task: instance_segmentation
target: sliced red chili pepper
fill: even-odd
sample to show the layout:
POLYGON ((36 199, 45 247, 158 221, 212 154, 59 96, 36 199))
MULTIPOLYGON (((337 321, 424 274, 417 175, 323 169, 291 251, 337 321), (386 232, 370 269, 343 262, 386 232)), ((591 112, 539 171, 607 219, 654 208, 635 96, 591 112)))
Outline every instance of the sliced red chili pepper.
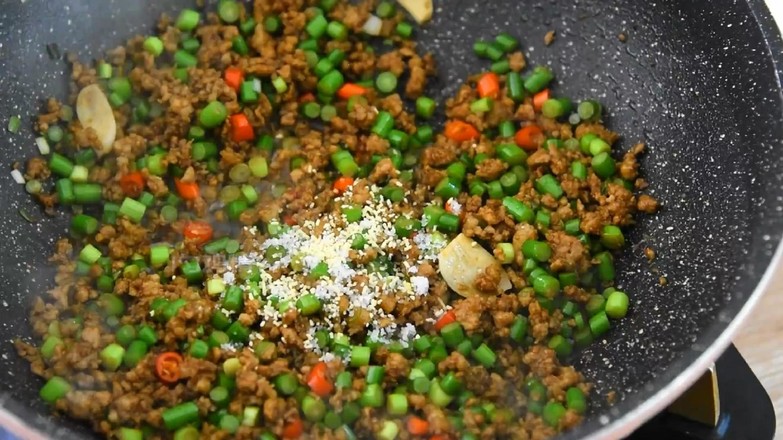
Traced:
POLYGON ((155 371, 158 378, 163 382, 167 384, 172 384, 177 382, 181 378, 180 365, 183 361, 182 355, 175 352, 163 352, 156 358, 155 367, 155 371))
POLYGON ((213 228, 209 223, 201 221, 191 221, 184 226, 183 234, 186 238, 194 241, 199 244, 205 243, 212 239, 213 235, 213 228))

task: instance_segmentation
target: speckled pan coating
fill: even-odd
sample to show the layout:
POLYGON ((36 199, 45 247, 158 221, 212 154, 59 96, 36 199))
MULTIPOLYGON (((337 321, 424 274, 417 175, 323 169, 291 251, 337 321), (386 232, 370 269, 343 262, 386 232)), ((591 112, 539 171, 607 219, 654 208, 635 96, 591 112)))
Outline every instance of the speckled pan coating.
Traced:
MULTIPOLYGON (((436 54, 441 73, 429 92, 440 100, 452 95, 465 76, 482 68, 471 54, 471 42, 505 30, 520 38, 531 63, 552 65, 559 81, 555 91, 576 98, 597 98, 610 110, 608 125, 624 135, 623 149, 642 139, 651 147, 643 165, 653 193, 666 207, 656 218, 643 218, 629 237, 632 244, 619 261, 620 286, 633 296, 632 313, 604 338, 579 356, 577 363, 601 393, 616 389, 621 400, 612 408, 597 406, 585 424, 566 437, 573 438, 592 434, 649 398, 678 375, 715 340, 747 301, 768 265, 783 231, 783 108, 780 81, 783 64, 783 44, 762 1, 685 1, 663 0, 655 2, 574 0, 524 1, 436 0, 435 20, 424 29, 416 31, 424 48, 436 54), (645 246, 655 249, 658 255, 652 270, 641 253, 645 246), (558 31, 555 45, 545 48, 542 37, 550 28, 558 31), (629 35, 626 44, 617 39, 622 31, 629 35), (658 277, 665 276, 670 283, 660 287, 658 277)), ((174 12, 191 2, 75 0, 66 3, 43 0, 10 0, 0 10, 0 156, 6 167, 35 153, 35 145, 29 128, 14 136, 4 131, 9 116, 21 115, 27 128, 45 96, 66 96, 65 62, 49 60, 44 45, 55 42, 62 51, 76 52, 86 61, 136 33, 148 31, 161 12, 174 12)), ((0 236, 4 237, 0 270, 0 312, 2 316, 0 355, 0 383, 4 406, 33 426, 57 438, 88 432, 76 423, 51 418, 36 396, 41 383, 15 354, 9 340, 28 333, 26 319, 29 300, 51 286, 52 268, 45 262, 53 240, 65 230, 64 222, 55 218, 29 225, 17 213, 19 207, 41 216, 9 174, 0 175, 0 236)))

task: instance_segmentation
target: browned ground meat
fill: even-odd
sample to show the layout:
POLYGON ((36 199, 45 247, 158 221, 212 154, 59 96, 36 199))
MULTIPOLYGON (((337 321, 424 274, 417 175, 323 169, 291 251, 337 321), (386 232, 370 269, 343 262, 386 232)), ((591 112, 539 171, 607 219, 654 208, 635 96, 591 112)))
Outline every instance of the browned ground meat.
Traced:
POLYGON ((659 204, 657 200, 651 196, 644 194, 639 196, 637 203, 637 209, 642 212, 651 214, 656 212, 659 208, 659 204))
POLYGON ((42 180, 48 178, 51 173, 49 169, 48 165, 46 161, 43 157, 36 156, 29 159, 26 166, 25 172, 25 176, 27 180, 33 179, 37 179, 42 180))
POLYGON ((477 289, 483 292, 493 293, 497 291, 501 278, 502 270, 498 266, 489 266, 477 276, 474 282, 477 289))
POLYGON ((61 104, 55 98, 51 98, 47 100, 46 107, 46 112, 39 114, 37 124, 38 128, 41 132, 45 132, 48 128, 59 120, 61 116, 61 104))
POLYGON ((639 143, 626 152, 619 167, 619 171, 622 178, 631 181, 635 180, 638 175, 638 170, 639 166, 637 157, 645 151, 645 144, 639 143))
POLYGON ((522 71, 526 66, 526 60, 522 52, 513 52, 509 57, 509 65, 512 70, 516 72, 522 71))
POLYGON ((394 75, 399 77, 405 69, 405 62, 401 54, 397 51, 393 51, 382 55, 378 58, 376 66, 378 69, 385 70, 392 72, 394 75))
POLYGON ((568 235, 561 231, 554 231, 547 234, 547 240, 550 244, 552 249, 552 256, 550 259, 550 268, 556 272, 584 272, 589 268, 590 262, 589 252, 578 238, 568 235))
POLYGON ((591 133, 595 134, 610 144, 614 144, 619 138, 618 134, 606 128, 602 125, 597 123, 584 123, 577 126, 575 134, 576 138, 580 138, 585 135, 591 133))
POLYGON ((498 159, 488 159, 481 162, 477 167, 476 176, 481 179, 488 181, 494 180, 498 178, 506 169, 506 164, 498 159))
POLYGON ((544 42, 546 46, 550 45, 555 41, 556 33, 554 30, 550 30, 545 34, 544 38, 544 42))

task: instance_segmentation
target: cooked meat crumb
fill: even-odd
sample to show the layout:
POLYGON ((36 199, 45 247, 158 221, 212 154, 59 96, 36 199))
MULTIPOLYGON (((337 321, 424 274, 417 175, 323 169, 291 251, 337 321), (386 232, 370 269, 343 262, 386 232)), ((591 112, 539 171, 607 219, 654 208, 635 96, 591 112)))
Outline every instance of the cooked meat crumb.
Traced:
POLYGON ((554 30, 550 30, 545 34, 544 41, 545 45, 548 46, 552 44, 555 40, 556 35, 556 31, 554 30))

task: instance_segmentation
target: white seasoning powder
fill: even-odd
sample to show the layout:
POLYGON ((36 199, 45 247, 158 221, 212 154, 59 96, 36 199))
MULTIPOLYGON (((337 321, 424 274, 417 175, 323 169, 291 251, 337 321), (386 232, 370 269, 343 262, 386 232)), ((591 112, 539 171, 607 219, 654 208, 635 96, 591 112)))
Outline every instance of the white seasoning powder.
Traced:
MULTIPOLYGON (((380 307, 381 300, 390 294, 404 301, 429 294, 430 283, 426 277, 413 275, 418 272, 418 266, 426 262, 432 264, 437 262, 437 255, 447 242, 442 235, 421 230, 411 239, 398 237, 393 223, 399 215, 390 201, 378 196, 380 190, 377 186, 370 186, 370 196, 362 208, 362 219, 349 224, 340 212, 323 213, 316 219, 292 226, 277 236, 265 239, 258 237, 255 251, 237 256, 238 266, 255 265, 260 269, 261 279, 257 286, 265 305, 259 311, 261 327, 270 323, 280 327, 285 307, 295 307, 296 301, 304 295, 312 294, 322 301, 322 312, 311 320, 304 344, 306 349, 320 355, 323 361, 335 359, 332 353, 322 352, 315 338, 316 330, 326 330, 332 335, 336 326, 343 328, 348 324, 344 321, 359 310, 370 317, 365 329, 370 339, 382 343, 398 341, 405 346, 418 335, 413 324, 398 325, 394 316, 383 311, 380 307), (350 266, 353 239, 360 234, 365 238, 366 248, 375 250, 381 263, 387 260, 382 273, 365 265, 350 266), (418 259, 400 262, 389 257, 412 249, 418 247, 418 259), (308 276, 314 267, 326 264, 329 276, 316 280, 308 276), (264 257, 266 252, 272 246, 286 250, 276 262, 264 257), (340 303, 347 300, 347 309, 341 309, 340 303)), ((353 188, 349 188, 343 196, 334 200, 335 206, 352 206, 353 188)), ((227 285, 237 282, 234 267, 228 267, 222 278, 227 285)), ((248 231, 253 237, 259 233, 251 227, 248 231)))
POLYGON ((411 277, 410 281, 414 291, 417 295, 422 296, 427 294, 429 290, 429 282, 428 278, 421 276, 415 276, 411 277))
POLYGON ((334 361, 336 358, 336 357, 333 353, 327 352, 326 351, 320 358, 320 360, 327 363, 334 361))
POLYGON ((457 215, 457 216, 461 214, 462 210, 462 206, 456 199, 452 198, 451 198, 447 200, 446 204, 448 207, 452 214, 457 215))

